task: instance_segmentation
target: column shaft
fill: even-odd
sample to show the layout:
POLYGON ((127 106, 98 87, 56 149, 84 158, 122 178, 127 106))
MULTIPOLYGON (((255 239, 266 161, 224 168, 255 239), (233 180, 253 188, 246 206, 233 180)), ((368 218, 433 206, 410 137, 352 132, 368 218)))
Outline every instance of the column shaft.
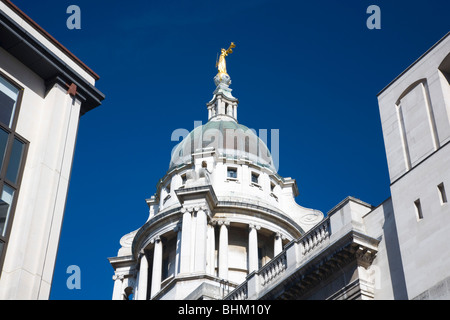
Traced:
POLYGON ((162 269, 162 244, 161 239, 157 238, 154 243, 154 256, 153 263, 152 276, 151 293, 151 297, 152 297, 157 293, 158 293, 161 287, 162 269))
POLYGON ((220 227, 219 242, 219 278, 220 278, 228 280, 228 230, 227 226, 223 223, 220 227))
POLYGON ((114 281, 114 285, 113 294, 112 300, 123 300, 123 279, 120 278, 122 277, 117 276, 113 276, 114 281))
POLYGON ((176 230, 177 234, 176 247, 175 268, 175 272, 174 270, 175 276, 179 273, 180 273, 180 268, 181 250, 181 243, 182 235, 181 226, 177 226, 176 230))
POLYGON ((181 241, 180 264, 180 273, 190 273, 191 245, 191 213, 187 211, 183 212, 182 227, 181 241))
POLYGON ((148 275, 148 262, 147 258, 145 254, 143 254, 140 261, 139 279, 138 286, 138 300, 145 300, 147 299, 147 295, 148 275))
POLYGON ((215 230, 214 225, 210 224, 208 224, 208 233, 207 246, 208 244, 207 251, 207 256, 208 254, 207 261, 207 273, 211 275, 215 276, 215 230))
POLYGON ((274 240, 274 256, 275 256, 282 252, 283 248, 282 247, 282 240, 281 235, 277 234, 276 233, 274 240))
POLYGON ((206 214, 204 210, 198 210, 197 213, 196 221, 195 244, 195 253, 194 272, 198 272, 205 273, 206 271, 206 263, 207 255, 206 257, 207 231, 207 221, 206 214))
POLYGON ((258 270, 258 245, 257 230, 255 226, 250 226, 249 229, 249 240, 248 249, 249 273, 254 272, 252 271, 258 270))

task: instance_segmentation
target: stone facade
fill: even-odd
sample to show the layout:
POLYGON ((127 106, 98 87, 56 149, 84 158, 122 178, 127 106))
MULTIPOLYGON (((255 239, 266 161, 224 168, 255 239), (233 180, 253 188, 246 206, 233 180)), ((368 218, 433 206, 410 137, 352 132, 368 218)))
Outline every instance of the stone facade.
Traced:
POLYGON ((300 206, 295 201, 298 191, 295 179, 280 177, 276 171, 273 159, 265 143, 251 130, 237 122, 237 112, 238 100, 232 96, 229 86, 231 79, 214 79, 217 86, 212 99, 207 105, 209 122, 195 129, 174 149, 168 172, 159 182, 156 194, 147 201, 149 208, 149 218, 141 228, 123 237, 118 256, 109 259, 116 272, 113 299, 127 298, 132 291, 134 299, 194 299, 222 298, 246 279, 249 274, 259 269, 280 253, 286 244, 303 235, 323 219, 323 213, 300 206))
POLYGON ((123 237, 118 256, 109 259, 115 271, 114 299, 153 299, 225 299, 229 300, 300 299, 365 299, 450 299, 450 251, 447 247, 450 235, 450 210, 447 193, 450 187, 450 35, 448 34, 377 95, 391 183, 391 197, 376 207, 349 196, 324 216, 321 212, 296 205, 297 190, 295 180, 281 177, 276 173, 271 157, 254 151, 267 148, 252 149, 252 141, 261 142, 237 122, 237 100, 231 94, 230 83, 216 79, 217 88, 211 101, 207 104, 209 123, 189 135, 175 150, 168 173, 161 179, 156 195, 147 201, 150 209, 149 219, 141 228, 123 237), (234 136, 245 147, 220 142, 226 128, 233 130, 234 136), (218 137, 213 144, 205 143, 211 135, 218 137))

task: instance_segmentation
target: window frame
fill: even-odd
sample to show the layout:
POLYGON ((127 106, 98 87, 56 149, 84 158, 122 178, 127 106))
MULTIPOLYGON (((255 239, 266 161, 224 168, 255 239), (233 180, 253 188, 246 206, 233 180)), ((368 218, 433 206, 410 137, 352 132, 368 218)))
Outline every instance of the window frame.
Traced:
POLYGON ((24 170, 30 142, 16 132, 17 125, 23 99, 24 88, 7 75, 0 71, 0 76, 20 91, 17 98, 14 112, 10 127, 6 124, 0 122, 0 129, 4 130, 8 135, 2 166, 0 170, 0 197, 5 185, 14 190, 14 194, 5 223, 5 227, 0 234, 0 242, 2 245, 2 249, 0 252, 0 279, 2 273, 4 262, 8 248, 10 235, 13 223, 19 195, 24 170), (10 163, 14 142, 15 140, 20 141, 23 145, 22 153, 17 172, 17 178, 15 182, 11 181, 6 178, 8 168, 10 163))
POLYGON ((238 168, 233 166, 227 166, 227 174, 226 176, 227 180, 231 180, 235 181, 238 180, 238 168), (234 177, 230 176, 229 177, 229 172, 234 172, 235 174, 235 176, 234 177))
POLYGON ((423 220, 424 216, 423 215, 422 205, 419 197, 418 199, 414 201, 415 212, 416 214, 416 218, 418 222, 423 220))
POLYGON ((437 187, 439 194, 440 201, 441 205, 442 206, 448 203, 448 200, 446 192, 444 183, 442 181, 437 187))
POLYGON ((254 171, 251 171, 251 175, 250 177, 251 183, 256 185, 260 185, 260 174, 254 171), (257 181, 254 181, 254 177, 255 179, 257 181))

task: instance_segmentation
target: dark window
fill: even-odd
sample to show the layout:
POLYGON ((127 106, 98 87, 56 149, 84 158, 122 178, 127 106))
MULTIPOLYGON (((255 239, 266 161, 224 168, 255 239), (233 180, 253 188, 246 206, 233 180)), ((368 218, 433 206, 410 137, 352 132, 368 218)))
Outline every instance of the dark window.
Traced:
POLYGON ((9 161, 8 170, 7 168, 6 178, 14 184, 16 184, 20 167, 22 160, 24 149, 24 143, 17 139, 14 139, 10 157, 9 161))
POLYGON ((5 184, 2 189, 3 189, 0 196, 0 235, 5 238, 6 232, 6 228, 8 224, 9 216, 11 209, 12 203, 14 196, 14 189, 5 184))
POLYGON ((0 76, 0 122, 7 127, 11 128, 13 123, 14 117, 19 96, 21 90, 12 84, 6 79, 0 76))
POLYGON ((446 203, 447 203, 447 197, 444 185, 443 183, 442 183, 437 186, 438 188, 438 190, 440 195, 441 203, 442 205, 446 203))
POLYGON ((28 142, 17 134, 15 130, 20 104, 22 89, 1 75, 0 76, 0 277, 6 249, 7 250, 9 235, 14 215, 15 205, 19 190, 22 170, 23 170, 28 142))
POLYGON ((237 179, 237 168, 229 167, 227 169, 227 177, 230 178, 237 179))
POLYGON ((420 199, 419 199, 415 201, 414 200, 414 204, 416 209, 417 220, 421 220, 423 219, 423 215, 420 199))
POLYGON ((6 150, 9 134, 9 133, 4 130, 0 129, 0 172, 2 171, 6 150))
POLYGON ((256 172, 252 172, 251 176, 251 180, 253 183, 258 184, 259 178, 259 174, 255 173, 256 172))

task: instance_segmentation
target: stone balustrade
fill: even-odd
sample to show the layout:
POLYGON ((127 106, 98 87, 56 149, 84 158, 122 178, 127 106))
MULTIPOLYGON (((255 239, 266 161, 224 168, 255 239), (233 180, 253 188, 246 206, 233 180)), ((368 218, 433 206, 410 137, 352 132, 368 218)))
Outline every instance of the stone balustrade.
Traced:
POLYGON ((225 300, 245 300, 249 298, 249 282, 255 292, 262 292, 279 278, 282 278, 287 269, 296 268, 301 261, 305 259, 322 248, 321 244, 327 243, 330 236, 330 220, 327 218, 303 236, 289 243, 281 253, 276 256, 268 263, 258 270, 249 274, 246 280, 228 295, 225 300), (288 256, 293 258, 288 258, 288 256))
POLYGON ((268 263, 262 267, 258 273, 259 273, 260 281, 261 286, 265 286, 268 284, 286 270, 287 266, 286 255, 286 251, 283 251, 283 252, 273 259, 268 263))

